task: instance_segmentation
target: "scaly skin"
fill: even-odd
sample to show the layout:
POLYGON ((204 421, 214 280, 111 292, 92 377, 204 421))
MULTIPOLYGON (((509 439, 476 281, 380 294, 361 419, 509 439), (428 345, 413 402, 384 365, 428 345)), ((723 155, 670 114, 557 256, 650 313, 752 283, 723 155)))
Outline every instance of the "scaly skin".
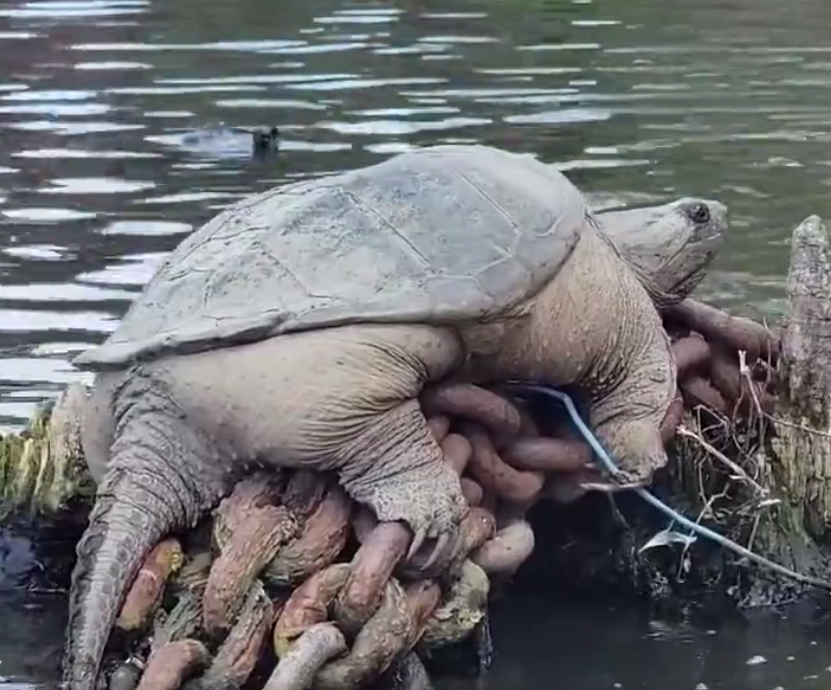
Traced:
POLYGON ((458 476, 445 464, 416 399, 426 382, 441 378, 460 363, 461 344, 454 333, 431 326, 398 326, 348 327, 289 335, 242 346, 159 360, 122 372, 98 374, 94 387, 110 402, 106 408, 92 403, 86 425, 98 456, 89 461, 101 469, 101 451, 111 430, 113 441, 90 524, 79 545, 70 603, 65 678, 72 690, 94 690, 106 642, 129 585, 150 549, 166 534, 191 527, 227 492, 235 470, 243 471, 253 460, 279 467, 302 467, 337 471, 344 489, 356 500, 370 506, 382 521, 404 520, 416 532, 433 539, 452 534, 467 511, 458 476))
POLYGON ((535 297, 489 327, 479 326, 463 334, 469 351, 468 377, 477 382, 495 383, 515 379, 559 386, 573 384, 581 386, 591 398, 590 424, 623 471, 619 478, 627 483, 647 483, 656 469, 666 465, 667 458, 660 435, 660 424, 676 392, 675 362, 666 333, 648 292, 605 237, 587 228, 570 259, 555 278, 535 297))
POLYGON ((113 423, 118 432, 109 450, 108 469, 98 487, 97 496, 87 529, 78 544, 76 565, 72 576, 64 667, 69 688, 95 688, 102 655, 124 596, 145 557, 156 543, 170 532, 194 527, 204 512, 217 502, 226 490, 226 470, 214 450, 199 431, 184 424, 181 412, 167 394, 164 385, 138 371, 99 377, 101 389, 115 388, 111 418, 105 410, 88 407, 87 411, 104 415, 103 423, 113 423))
POLYGON ((607 240, 589 227, 560 273, 535 297, 489 324, 459 324, 457 330, 427 325, 359 325, 290 334, 255 343, 195 354, 167 357, 123 371, 98 375, 85 429, 85 449, 102 482, 87 532, 80 542, 71 598, 65 676, 71 690, 94 690, 105 645, 126 590, 149 550, 164 535, 193 526, 203 512, 214 506, 229 486, 231 470, 242 470, 254 460, 278 467, 299 467, 337 471, 344 487, 355 500, 370 506, 381 520, 404 520, 417 535, 452 542, 466 508, 458 478, 444 462, 416 400, 424 385, 453 373, 478 383, 519 379, 555 385, 582 384, 592 397, 592 422, 599 436, 632 481, 647 482, 653 470, 667 463, 658 427, 675 392, 674 360, 650 295, 607 240))

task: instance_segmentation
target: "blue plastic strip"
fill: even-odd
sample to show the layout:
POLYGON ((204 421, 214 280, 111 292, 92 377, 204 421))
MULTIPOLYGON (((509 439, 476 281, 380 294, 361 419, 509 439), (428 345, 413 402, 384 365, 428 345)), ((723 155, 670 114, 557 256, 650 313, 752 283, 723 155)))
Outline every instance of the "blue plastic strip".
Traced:
MULTIPOLYGON (((643 487, 631 488, 648 503, 672 519, 692 532, 710 540, 756 563, 792 579, 831 591, 831 583, 821 579, 798 573, 757 554, 716 532, 689 519, 660 500, 643 487)), ((591 430, 582 419, 571 397, 558 389, 545 385, 510 382, 509 387, 513 390, 521 392, 525 391, 540 394, 557 400, 564 405, 574 425, 601 461, 608 472, 614 476, 619 475, 621 471, 614 462, 591 430)))

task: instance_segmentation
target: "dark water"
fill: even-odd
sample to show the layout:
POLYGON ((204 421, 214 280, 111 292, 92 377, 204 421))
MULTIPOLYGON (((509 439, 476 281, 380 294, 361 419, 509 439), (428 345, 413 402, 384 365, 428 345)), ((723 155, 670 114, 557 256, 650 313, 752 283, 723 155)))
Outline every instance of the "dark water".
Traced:
MULTIPOLYGON (((730 204, 733 235, 702 291, 708 298, 754 316, 778 314, 791 228, 810 213, 827 214, 831 199, 831 6, 821 0, 675 0, 476 1, 395 0, 391 2, 312 0, 73 0, 20 3, 1 0, 0 13, 0 422, 9 427, 25 422, 34 404, 79 376, 67 362, 75 352, 104 338, 167 251, 229 201, 277 182, 367 164, 408 147, 431 143, 479 141, 535 153, 560 165, 598 201, 661 202, 683 194, 713 195, 730 204), (284 135, 280 160, 252 162, 240 146, 210 155, 181 146, 183 131, 221 122, 234 126, 279 125, 284 135)), ((507 612, 493 688, 697 688, 814 688, 831 681, 831 627, 782 622, 708 629, 644 620, 627 611, 546 608, 539 600, 507 612), (759 653, 768 663, 747 665, 759 653)), ((18 601, 1 606, 0 676, 18 676, 20 652, 61 631, 49 603, 18 601)))

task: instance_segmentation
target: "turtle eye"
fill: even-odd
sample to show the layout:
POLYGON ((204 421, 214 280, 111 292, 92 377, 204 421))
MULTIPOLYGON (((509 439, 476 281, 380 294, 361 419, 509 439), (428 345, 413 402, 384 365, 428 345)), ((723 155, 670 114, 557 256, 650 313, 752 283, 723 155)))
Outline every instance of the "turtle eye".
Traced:
POLYGON ((710 212, 708 206, 703 203, 695 203, 687 209, 687 213, 692 222, 699 224, 707 224, 710 220, 710 212))

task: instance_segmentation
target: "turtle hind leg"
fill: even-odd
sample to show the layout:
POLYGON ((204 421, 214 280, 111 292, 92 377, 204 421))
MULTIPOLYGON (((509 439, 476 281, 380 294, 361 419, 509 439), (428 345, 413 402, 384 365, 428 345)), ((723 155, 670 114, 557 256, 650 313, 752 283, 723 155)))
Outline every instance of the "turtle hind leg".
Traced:
MULTIPOLYGON (((644 485, 649 483, 654 472, 667 464, 668 460, 661 434, 661 425, 668 409, 676 394, 676 370, 668 339, 660 327, 656 327, 653 337, 628 365, 626 375, 609 394, 593 402, 590 417, 591 425, 597 437, 620 471, 615 482, 622 485, 644 485)), ((601 462, 600 468, 608 470, 601 462)))
POLYGON ((346 491, 356 500, 371 507, 380 521, 404 521, 415 534, 410 551, 411 557, 426 539, 436 540, 427 562, 432 562, 455 540, 459 523, 468 510, 458 475, 444 460, 441 450, 430 432, 417 400, 407 400, 372 420, 342 451, 350 459, 339 468, 341 481, 346 491))
POLYGON ((271 467, 336 472, 345 490, 357 501, 372 508, 380 521, 402 521, 425 538, 451 538, 466 509, 459 479, 445 461, 416 400, 427 382, 442 378, 461 361, 461 345, 453 332, 428 326, 402 325, 353 325, 278 336, 257 342, 161 361, 154 365, 199 428, 209 430, 222 446, 231 447, 239 458, 254 458, 271 467))
POLYGON ((99 377, 96 385, 114 384, 109 405, 115 425, 115 434, 108 455, 106 471, 99 485, 87 528, 78 543, 70 593, 64 664, 64 680, 70 690, 95 690, 106 645, 124 597, 144 558, 158 541, 172 532, 193 527, 204 512, 213 506, 225 492, 225 474, 220 455, 209 438, 192 425, 170 396, 166 386, 139 366, 123 374, 107 374, 99 377))

